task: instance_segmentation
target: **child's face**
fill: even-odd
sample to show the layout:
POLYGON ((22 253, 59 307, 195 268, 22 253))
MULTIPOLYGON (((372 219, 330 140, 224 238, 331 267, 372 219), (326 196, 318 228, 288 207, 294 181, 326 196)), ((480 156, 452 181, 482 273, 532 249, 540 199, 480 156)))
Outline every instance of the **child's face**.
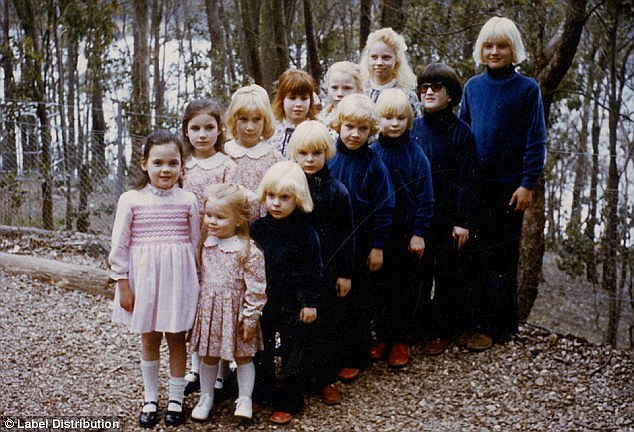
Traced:
POLYGON ((405 115, 397 115, 387 114, 386 116, 382 116, 380 120, 383 134, 384 135, 391 138, 396 138, 400 136, 407 130, 408 122, 408 117, 405 115))
POLYGON ((420 87, 420 96, 424 106, 425 111, 430 112, 437 112, 446 108, 451 100, 446 88, 442 83, 423 83, 420 87))
POLYGON ((141 161, 141 166, 142 170, 147 172, 151 183, 155 188, 168 190, 172 188, 179 178, 182 166, 181 161, 181 155, 175 142, 166 144, 154 145, 149 151, 148 158, 141 161))
POLYGON ((347 74, 340 72, 333 72, 329 79, 329 83, 327 93, 328 103, 332 104, 335 106, 341 99, 350 94, 356 93, 357 90, 355 84, 354 78, 347 74))
POLYGON ((251 114, 239 114, 236 123, 237 139, 242 146, 247 147, 252 147, 258 144, 262 135, 264 127, 264 117, 257 113, 251 114))
POLYGON ((381 41, 376 41, 370 48, 368 53, 369 57, 369 64, 373 80, 378 84, 385 84, 392 80, 392 76, 396 65, 396 53, 388 45, 381 41))
POLYGON ((303 95, 289 95, 284 98, 283 105, 286 120, 292 124, 296 125, 305 120, 307 116, 310 106, 310 95, 305 94, 303 95))
POLYGON ((341 140, 346 147, 351 150, 356 150, 362 147, 366 142, 370 134, 371 127, 367 122, 352 120, 343 120, 339 132, 341 140))
POLYGON ((302 169, 304 173, 309 175, 314 174, 318 172, 324 167, 326 159, 325 152, 322 150, 308 150, 302 149, 297 151, 295 158, 296 161, 302 169))
POLYGON ((503 68, 512 64, 513 58, 513 54, 511 44, 504 40, 496 40, 494 41, 486 41, 482 46, 482 57, 485 65, 492 69, 498 69, 503 68))
POLYGON ((269 214, 276 219, 282 219, 287 217, 296 209, 296 200, 294 195, 287 193, 283 193, 267 192, 265 202, 266 207, 269 214))
POLYGON ((222 200, 212 199, 208 199, 205 204, 203 222, 207 228, 209 234, 222 239, 224 238, 228 238, 234 235, 238 226, 238 222, 233 214, 227 210, 227 205, 222 200))
POLYGON ((193 148, 193 153, 196 158, 206 158, 212 156, 216 153, 214 146, 217 140, 219 132, 217 120, 212 116, 206 113, 201 113, 192 118, 187 125, 187 136, 193 148))

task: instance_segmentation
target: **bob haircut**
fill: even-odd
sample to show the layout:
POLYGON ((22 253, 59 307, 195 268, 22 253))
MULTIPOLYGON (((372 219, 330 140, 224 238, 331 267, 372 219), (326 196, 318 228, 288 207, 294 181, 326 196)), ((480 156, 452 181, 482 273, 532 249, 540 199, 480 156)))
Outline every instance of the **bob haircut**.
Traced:
POLYGON ((370 127, 370 135, 378 133, 381 129, 379 125, 380 119, 375 105, 369 97, 363 94, 351 94, 344 97, 338 104, 334 112, 334 117, 329 126, 335 131, 340 132, 341 126, 344 121, 351 121, 367 123, 370 127))
POLYGON ((290 160, 278 162, 270 167, 266 172, 256 192, 260 202, 265 203, 267 193, 274 193, 278 194, 285 193, 295 196, 296 206, 303 212, 308 213, 312 211, 314 206, 305 174, 296 162, 290 160))
POLYGON ((376 102, 376 107, 380 117, 384 117, 403 116, 407 117, 407 130, 412 128, 414 114, 409 100, 406 94, 399 88, 392 88, 382 91, 376 102))
POLYGON ((503 41, 510 44, 512 53, 512 62, 516 65, 522 63, 527 57, 524 45, 519 31, 515 23, 511 20, 505 17, 492 17, 484 24, 475 43, 473 53, 473 58, 476 65, 484 64, 484 60, 482 54, 483 45, 488 42, 499 42, 503 41))
MULTIPOLYGON (((241 239, 249 239, 249 230, 251 206, 246 190, 244 188, 232 183, 215 183, 206 187, 204 191, 204 205, 206 206, 207 202, 211 200, 221 201, 227 211, 236 222, 236 233, 241 239)), ((203 242, 207 235, 207 225, 203 223, 202 230, 201 241, 203 242)), ((204 215, 205 208, 202 209, 204 215)))
POLYGON ((377 30, 369 34, 359 62, 363 81, 366 85, 370 82, 371 74, 371 69, 369 63, 369 49, 377 42, 383 42, 394 51, 396 59, 392 77, 396 82, 396 86, 414 91, 416 84, 416 76, 409 64, 406 56, 407 46, 403 37, 390 27, 377 30))
POLYGON ((218 131, 217 139, 214 145, 215 152, 222 152, 225 138, 224 135, 224 127, 222 119, 222 114, 220 106, 212 99, 193 99, 185 108, 181 125, 184 156, 186 158, 193 153, 193 148, 187 135, 188 125, 191 120, 198 115, 205 114, 209 115, 215 119, 217 123, 218 131))
POLYGON ((462 87, 459 79, 454 69, 451 67, 442 63, 431 63, 424 68, 418 75, 417 95, 420 101, 422 99, 421 90, 422 84, 429 83, 442 83, 451 99, 447 105, 452 108, 458 105, 462 96, 462 87))
POLYGON ((277 92, 272 103, 272 109, 276 118, 280 121, 285 118, 284 101, 285 97, 293 98, 299 96, 307 95, 310 99, 310 104, 306 119, 315 120, 318 111, 315 102, 314 95, 316 87, 314 79, 305 71, 296 69, 288 69, 282 73, 279 79, 277 92))
POLYGON ((361 71, 359 65, 349 61, 341 61, 332 64, 327 70, 325 78, 326 86, 329 87, 332 75, 336 73, 348 75, 348 76, 352 77, 355 85, 355 89, 357 93, 361 93, 363 89, 361 71))
MULTIPOLYGON (((164 129, 160 129, 153 132, 146 137, 142 148, 141 165, 149 160, 149 155, 152 148, 159 145, 175 144, 179 153, 181 160, 181 170, 183 165, 184 155, 183 146, 179 136, 171 131, 164 129)), ((141 170, 138 178, 133 187, 138 190, 143 189, 151 181, 147 170, 141 170)), ((178 186, 182 188, 182 174, 178 179, 178 186)))
POLYGON ((264 123, 262 137, 267 140, 274 134, 274 117, 266 90, 257 84, 252 84, 247 86, 239 88, 232 96, 230 104, 225 113, 225 123, 233 138, 237 138, 237 132, 236 125, 238 116, 245 115, 257 115, 262 116, 264 123))
POLYGON ((288 154, 291 159, 295 159, 300 151, 313 151, 324 152, 326 161, 332 159, 336 152, 332 137, 329 132, 326 126, 320 122, 315 120, 306 120, 298 125, 291 137, 288 146, 288 154))

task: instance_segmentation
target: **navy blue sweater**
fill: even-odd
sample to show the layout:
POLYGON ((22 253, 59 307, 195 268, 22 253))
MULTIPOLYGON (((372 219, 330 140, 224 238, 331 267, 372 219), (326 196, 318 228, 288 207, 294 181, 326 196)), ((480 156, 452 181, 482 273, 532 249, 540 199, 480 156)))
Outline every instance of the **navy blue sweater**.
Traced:
POLYGON ((405 131, 399 138, 391 138, 379 133, 378 141, 372 144, 370 148, 377 153, 384 163, 390 175, 395 192, 395 208, 392 229, 392 233, 396 236, 409 238, 413 235, 424 237, 429 230, 434 212, 434 199, 431 170, 429 161, 422 149, 410 141, 410 131, 405 131))
POLYGON ((431 165, 435 203, 434 226, 443 227, 450 227, 457 226, 470 229, 473 219, 475 192, 477 179, 476 174, 476 158, 474 137, 468 125, 456 117, 449 108, 436 113, 425 112, 422 117, 414 120, 411 136, 411 140, 422 148, 429 159, 431 165))
POLYGON ((319 240, 317 232, 309 222, 306 216, 297 209, 284 219, 276 219, 269 215, 258 219, 251 224, 251 237, 264 252, 267 286, 266 290, 267 298, 266 309, 272 309, 276 311, 287 311, 293 314, 298 313, 304 307, 316 307, 320 296, 322 284, 322 265, 319 240))
POLYGON ((353 212, 349 194, 343 183, 331 176, 328 166, 324 166, 319 172, 306 176, 314 206, 313 211, 307 215, 319 235, 324 266, 324 282, 330 284, 339 277, 346 278, 351 278, 354 268, 355 240, 353 212))
POLYGON ((338 137, 336 146, 337 154, 328 164, 332 176, 342 182, 349 192, 353 208, 357 249, 356 254, 366 254, 371 248, 383 249, 390 231, 395 203, 394 192, 389 173, 378 155, 365 144, 360 148, 355 150, 348 149, 338 137))
POLYGON ((546 130, 540 89, 535 81, 509 69, 510 72, 498 77, 485 73, 472 77, 465 85, 460 108, 460 118, 470 125, 474 135, 481 179, 486 183, 501 183, 532 189, 534 184, 543 171, 546 139, 546 130))

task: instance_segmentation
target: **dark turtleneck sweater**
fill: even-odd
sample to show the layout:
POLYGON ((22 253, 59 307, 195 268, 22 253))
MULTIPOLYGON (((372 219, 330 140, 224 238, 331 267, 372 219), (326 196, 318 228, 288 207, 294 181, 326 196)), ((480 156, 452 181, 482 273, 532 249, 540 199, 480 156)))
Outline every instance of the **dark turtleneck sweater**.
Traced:
POLYGON ((371 149, 379 155, 389 171, 395 192, 395 207, 392 233, 400 238, 410 239, 413 234, 424 238, 430 227, 434 211, 434 198, 431 171, 429 160, 421 148, 413 143, 410 138, 410 131, 405 131, 402 135, 396 138, 387 137, 381 133, 377 141, 371 145, 371 149))
POLYGON ((480 176, 483 183, 505 184, 511 188, 522 186, 530 190, 543 171, 546 139, 546 131, 541 94, 539 87, 535 81, 516 72, 512 66, 498 70, 492 69, 473 77, 465 84, 460 109, 460 118, 470 125, 475 138, 480 176))

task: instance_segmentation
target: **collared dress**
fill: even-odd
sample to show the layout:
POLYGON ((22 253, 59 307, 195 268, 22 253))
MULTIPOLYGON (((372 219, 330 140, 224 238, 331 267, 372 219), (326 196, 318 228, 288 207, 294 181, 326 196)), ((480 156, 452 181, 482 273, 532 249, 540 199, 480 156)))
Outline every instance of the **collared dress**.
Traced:
POLYGON ((207 186, 216 183, 236 183, 237 167, 230 157, 225 154, 219 152, 210 157, 202 159, 190 156, 185 163, 185 175, 183 179, 183 189, 191 191, 196 195, 199 212, 204 213, 204 191, 207 186))
POLYGON ((288 157, 288 144, 293 133, 297 125, 291 123, 285 119, 282 119, 282 121, 277 122, 275 128, 274 134, 272 136, 268 141, 270 145, 281 153, 284 157, 288 157))
POLYGON ((177 187, 167 190, 158 189, 149 184, 141 190, 130 190, 120 195, 112 233, 112 248, 108 260, 115 280, 127 279, 135 297, 133 312, 125 311, 120 305, 120 291, 116 288, 112 317, 114 322, 129 325, 132 332, 138 333, 157 332, 177 333, 189 330, 193 325, 199 288, 195 251, 200 236, 199 227, 199 214, 194 194, 177 187))
POLYGON ((259 318, 266 302, 266 285, 264 255, 252 240, 244 240, 236 236, 220 239, 214 236, 208 236, 205 240, 202 250, 201 290, 198 302, 195 322, 191 336, 190 350, 202 356, 218 357, 224 360, 232 360, 236 357, 253 357, 258 350, 263 350, 263 341, 259 323, 259 318), (240 322, 257 327, 256 336, 249 342, 243 341, 239 329, 240 322))
POLYGON ((281 153, 273 148, 268 142, 262 140, 255 146, 248 148, 244 147, 239 144, 234 139, 225 143, 225 151, 237 165, 236 183, 243 186, 250 191, 250 200, 252 204, 252 209, 250 219, 252 221, 258 218, 266 216, 266 207, 259 203, 255 193, 265 173, 271 166, 280 161, 285 160, 281 153))

